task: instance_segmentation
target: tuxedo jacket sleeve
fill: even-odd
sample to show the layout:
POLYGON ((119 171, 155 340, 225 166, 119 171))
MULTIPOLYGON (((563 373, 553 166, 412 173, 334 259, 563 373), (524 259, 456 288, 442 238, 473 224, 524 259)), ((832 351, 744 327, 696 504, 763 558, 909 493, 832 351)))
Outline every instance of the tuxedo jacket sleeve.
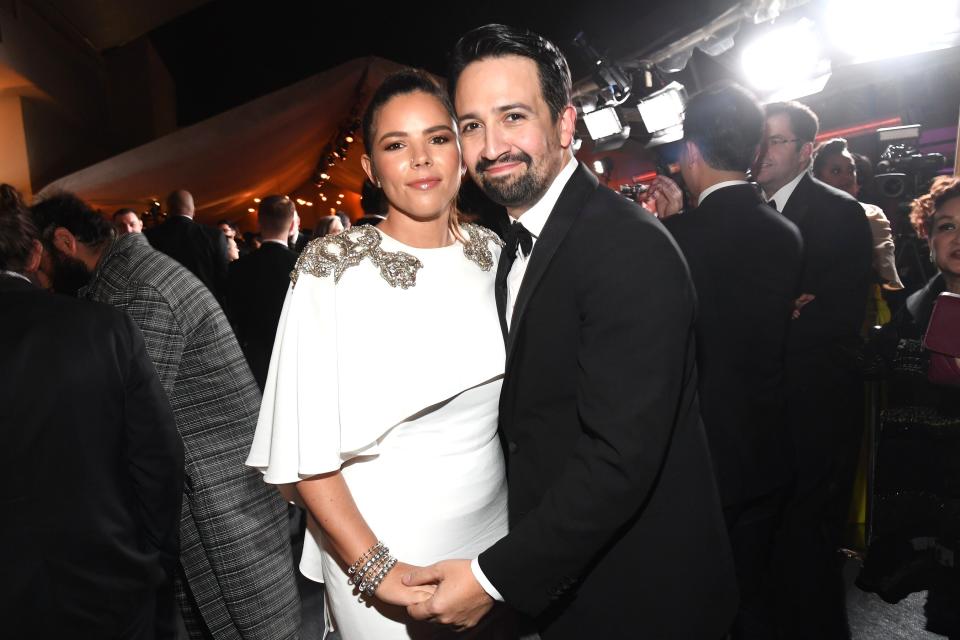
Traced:
POLYGON ((857 337, 863 322, 868 291, 872 273, 872 236, 865 212, 858 202, 846 194, 806 175, 798 185, 784 209, 784 215, 798 226, 803 237, 804 261, 801 291, 815 296, 814 300, 802 308, 799 319, 792 324, 790 343, 793 352, 857 337))
MULTIPOLYGON (((537 425, 537 431, 562 449, 551 479, 511 476, 511 532, 479 556, 480 568, 511 606, 534 616, 545 610, 561 591, 576 583, 595 560, 637 520, 656 487, 683 404, 693 404, 692 370, 695 297, 687 268, 673 240, 654 218, 607 189, 585 189, 585 178, 576 174, 563 194, 534 250, 517 302, 522 318, 515 313, 507 353, 524 349, 523 342, 555 340, 550 321, 577 326, 554 346, 556 351, 571 350, 570 371, 555 371, 549 363, 525 375, 538 376, 545 390, 561 376, 575 376, 563 416, 553 415, 558 424, 549 424, 551 407, 565 404, 565 399, 539 407, 525 407, 500 418, 509 439, 521 421, 537 425), (552 250, 550 236, 567 216, 575 218, 539 285, 529 282, 540 252, 552 250), (514 513, 523 485, 543 485, 538 500, 514 513), (538 287, 524 304, 523 287, 538 287), (572 291, 569 299, 557 293, 566 287, 572 291)), ((505 388, 517 383, 517 365, 509 354, 505 388)))

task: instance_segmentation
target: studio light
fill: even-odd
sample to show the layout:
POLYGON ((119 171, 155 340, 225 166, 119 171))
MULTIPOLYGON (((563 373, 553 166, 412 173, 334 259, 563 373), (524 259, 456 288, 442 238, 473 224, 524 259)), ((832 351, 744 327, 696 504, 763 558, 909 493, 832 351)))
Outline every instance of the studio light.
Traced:
POLYGON ((679 140, 682 136, 682 126, 685 107, 685 88, 678 82, 672 82, 665 87, 651 94, 638 102, 637 107, 646 128, 653 137, 648 146, 653 146, 679 140))
POLYGON ((952 47, 960 43, 960 0, 911 0, 908 4, 898 0, 830 0, 825 13, 826 29, 834 46, 840 51, 850 56, 852 62, 865 62, 890 58, 952 47))
POLYGON ((798 98, 822 90, 830 76, 830 61, 822 55, 822 44, 811 20, 804 18, 794 23, 768 31, 745 47, 741 59, 744 74, 748 82, 766 101, 798 98))
POLYGON ((593 140, 598 140, 621 133, 623 129, 622 125, 614 107, 608 107, 584 114, 584 121, 590 135, 593 140))

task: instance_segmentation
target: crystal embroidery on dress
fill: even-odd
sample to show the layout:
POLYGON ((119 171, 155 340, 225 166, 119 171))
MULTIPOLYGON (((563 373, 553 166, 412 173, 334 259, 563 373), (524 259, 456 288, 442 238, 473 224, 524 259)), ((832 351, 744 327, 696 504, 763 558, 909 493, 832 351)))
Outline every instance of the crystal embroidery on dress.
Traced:
MULTIPOLYGON (((326 236, 311 241, 303 251, 290 275, 291 281, 295 287, 300 273, 307 273, 319 278, 333 275, 335 283, 349 267, 358 265, 366 258, 370 259, 390 286, 405 289, 415 286, 417 273, 423 266, 422 262, 414 256, 402 251, 387 251, 381 248, 382 235, 372 226, 366 225, 352 228, 338 235, 326 236)), ((470 240, 463 243, 463 255, 487 272, 494 266, 493 254, 488 245, 490 240, 502 248, 503 243, 497 235, 482 227, 468 223, 462 225, 470 240)))
POLYGON ((464 254, 467 258, 475 263, 484 271, 489 271, 494 265, 494 261, 493 254, 488 245, 488 242, 494 242, 498 246, 502 248, 505 244, 498 236, 491 231, 483 227, 469 223, 464 223, 460 227, 468 232, 469 240, 463 244, 463 250, 464 254))

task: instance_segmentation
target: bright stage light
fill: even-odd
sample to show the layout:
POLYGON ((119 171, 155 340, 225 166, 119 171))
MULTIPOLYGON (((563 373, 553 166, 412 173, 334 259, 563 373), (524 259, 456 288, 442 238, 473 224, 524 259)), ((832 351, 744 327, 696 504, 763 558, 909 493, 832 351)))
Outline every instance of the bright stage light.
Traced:
POLYGON ((682 124, 685 107, 684 92, 684 86, 677 82, 672 82, 664 88, 639 101, 637 106, 646 128, 649 133, 653 134, 682 124))
POLYGON ((584 121, 590 135, 593 140, 597 140, 621 133, 623 129, 618 116, 614 107, 609 107, 591 112, 584 115, 584 121))
POLYGON ((600 160, 596 160, 593 164, 594 170, 596 174, 602 175, 604 172, 604 168, 603 164, 600 160))
POLYGON ((821 44, 812 22, 804 17, 795 23, 769 31, 745 47, 741 61, 746 80, 766 99, 785 99, 801 97, 822 89, 830 75, 830 62, 821 54, 821 44))
POLYGON ((825 12, 826 28, 835 47, 850 56, 854 62, 864 62, 890 58, 951 47, 960 43, 960 0, 911 0, 908 4, 898 0, 831 0, 825 12))

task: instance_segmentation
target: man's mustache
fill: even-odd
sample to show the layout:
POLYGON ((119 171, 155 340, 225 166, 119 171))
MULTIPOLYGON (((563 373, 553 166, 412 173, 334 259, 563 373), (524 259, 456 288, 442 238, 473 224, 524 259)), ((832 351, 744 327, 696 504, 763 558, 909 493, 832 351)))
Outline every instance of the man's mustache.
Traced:
POLYGON ((496 159, 492 160, 480 158, 475 165, 475 172, 479 174, 496 165, 514 162, 522 162, 529 166, 532 162, 532 157, 522 151, 517 151, 516 153, 506 156, 501 156, 496 159))

